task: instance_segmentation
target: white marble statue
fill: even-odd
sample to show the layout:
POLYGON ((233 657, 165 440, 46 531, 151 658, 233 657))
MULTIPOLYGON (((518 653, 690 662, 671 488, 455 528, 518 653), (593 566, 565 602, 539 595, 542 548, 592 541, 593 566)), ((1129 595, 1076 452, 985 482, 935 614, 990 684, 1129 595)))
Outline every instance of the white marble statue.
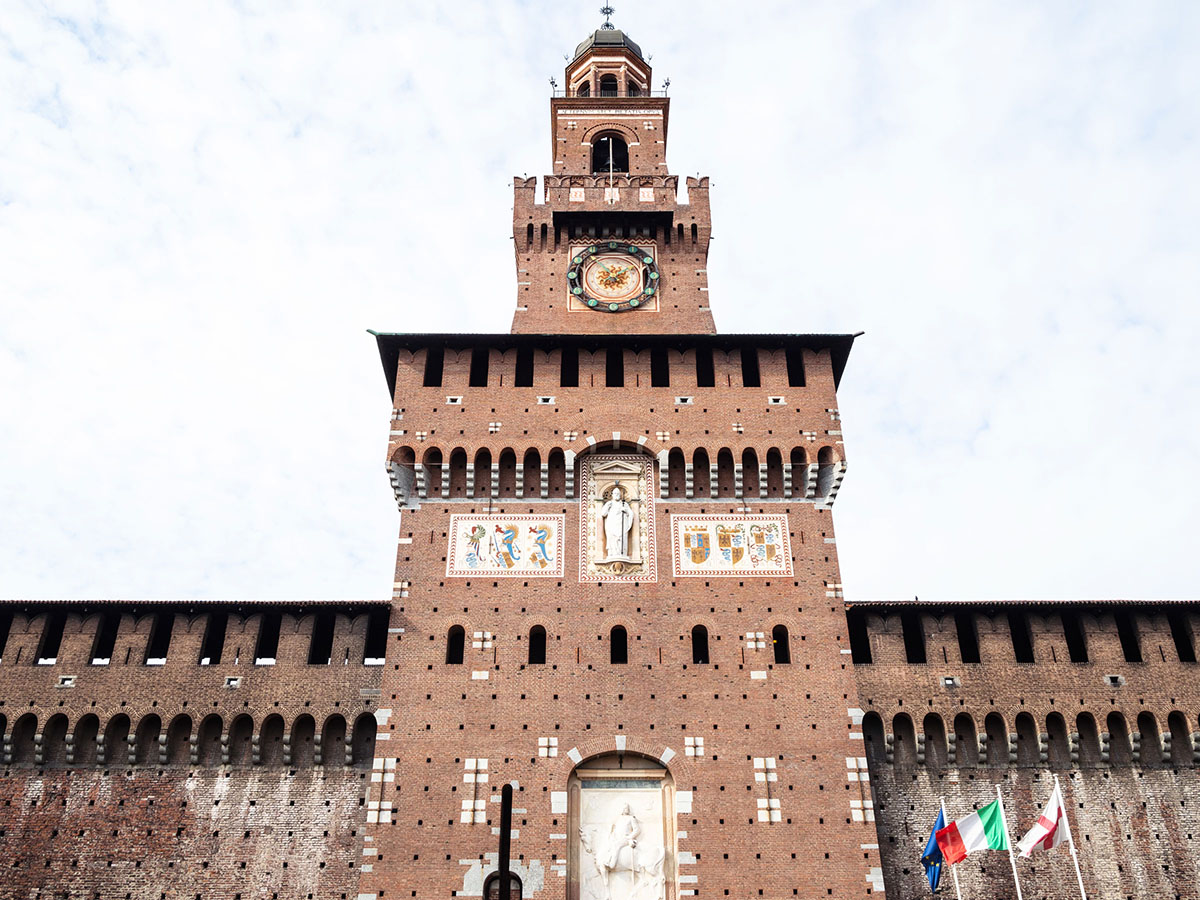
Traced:
POLYGON ((600 515, 604 523, 605 549, 605 559, 630 559, 630 532, 634 517, 633 508, 624 500, 621 487, 618 483, 612 490, 610 498, 601 508, 600 515))
POLYGON ((638 845, 642 830, 641 824, 628 803, 624 803, 605 831, 602 824, 580 828, 580 846, 585 856, 582 877, 582 900, 664 900, 665 886, 664 860, 665 850, 660 841, 653 841, 648 845, 638 845))

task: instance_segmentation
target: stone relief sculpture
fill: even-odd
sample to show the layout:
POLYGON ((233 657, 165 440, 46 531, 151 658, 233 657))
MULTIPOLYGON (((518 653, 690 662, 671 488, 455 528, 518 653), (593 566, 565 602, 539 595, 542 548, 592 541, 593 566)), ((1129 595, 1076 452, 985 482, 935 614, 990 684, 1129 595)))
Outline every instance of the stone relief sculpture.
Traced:
MULTIPOLYGON (((660 837, 639 843, 643 828, 627 801, 605 829, 603 821, 590 827, 586 823, 581 826, 579 837, 583 858, 581 900, 664 900, 665 878, 663 867, 666 852, 660 837)), ((654 831, 662 831, 659 825, 654 831)))

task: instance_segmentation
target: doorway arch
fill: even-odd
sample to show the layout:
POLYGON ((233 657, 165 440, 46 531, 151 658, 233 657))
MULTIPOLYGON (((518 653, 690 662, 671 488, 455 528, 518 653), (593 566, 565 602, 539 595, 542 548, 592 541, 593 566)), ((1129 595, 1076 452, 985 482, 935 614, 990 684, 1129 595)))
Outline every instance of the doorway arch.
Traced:
POLYGON ((610 896, 638 896, 651 900, 661 900, 676 896, 675 873, 676 857, 675 790, 671 772, 657 760, 630 752, 605 754, 582 761, 572 772, 568 781, 570 850, 568 862, 568 900, 606 900, 610 896))

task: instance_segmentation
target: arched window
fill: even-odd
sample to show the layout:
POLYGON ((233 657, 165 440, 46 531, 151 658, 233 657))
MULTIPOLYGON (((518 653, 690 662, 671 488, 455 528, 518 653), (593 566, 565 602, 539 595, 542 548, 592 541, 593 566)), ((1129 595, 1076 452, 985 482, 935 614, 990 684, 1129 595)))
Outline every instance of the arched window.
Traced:
POLYGON ((1140 764, 1144 767, 1159 767, 1162 763, 1162 749, 1159 728, 1153 713, 1143 712, 1138 715, 1137 720, 1138 731, 1140 735, 1140 764))
POLYGON ((832 489, 834 478, 836 460, 832 448, 824 447, 818 451, 818 475, 816 497, 827 497, 832 489))
POLYGON ((576 88, 576 95, 579 97, 591 97, 591 86, 590 81, 585 80, 576 88))
POLYGON ((1052 768, 1071 768, 1071 758, 1070 739, 1068 734, 1065 720, 1060 713, 1054 712, 1048 715, 1046 720, 1047 748, 1047 760, 1052 768))
POLYGON ((35 736, 37 732, 37 717, 30 713, 26 713, 16 720, 11 735, 12 766, 30 766, 34 764, 35 748, 35 736))
POLYGON ((230 726, 228 745, 230 765, 237 766, 250 765, 252 754, 253 721, 249 715, 243 714, 234 719, 230 726))
POLYGON ((66 765, 66 740, 68 725, 67 717, 60 713, 51 717, 44 727, 42 748, 43 764, 48 767, 61 767, 66 765))
POLYGON ((321 764, 326 767, 341 768, 346 764, 345 746, 346 740, 346 722, 344 717, 338 713, 328 717, 323 726, 321 741, 321 764))
POLYGON ((222 751, 221 740, 223 729, 223 720, 219 715, 210 714, 201 722, 198 738, 199 765, 216 767, 221 764, 222 751))
POLYGON ((1112 766, 1128 766, 1132 763, 1131 749, 1127 724, 1123 714, 1116 711, 1109 713, 1106 720, 1109 742, 1109 761, 1112 766))
POLYGON ((612 628, 610 632, 610 664, 627 664, 628 660, 628 638, 626 629, 622 626, 618 625, 612 628))
POLYGON ((941 716, 935 713, 930 713, 925 716, 923 723, 923 731, 925 738, 925 763, 927 767, 939 770, 945 768, 947 764, 947 746, 945 725, 941 716))
POLYGON ((614 134, 604 134, 593 143, 592 160, 592 173, 626 173, 629 169, 627 144, 623 138, 614 134))
POLYGON ((300 716, 293 722, 289 738, 289 745, 291 757, 291 766, 296 769, 312 767, 314 760, 315 721, 311 715, 304 714, 300 716))
POLYGON ((1017 714, 1015 721, 1017 740, 1017 764, 1021 766, 1036 766, 1039 762, 1039 744, 1037 726, 1031 714, 1024 712, 1017 714))
POLYGON ((862 725, 865 748, 869 760, 876 764, 882 764, 885 760, 885 742, 882 718, 875 712, 868 712, 863 718, 862 725))
POLYGON ((541 459, 539 451, 534 448, 529 448, 525 453, 523 459, 522 488, 523 498, 535 498, 540 497, 541 476, 541 459))
POLYGON ((893 735, 894 763, 896 768, 910 768, 916 765, 916 748, 915 729, 911 718, 905 713, 899 713, 894 717, 892 729, 893 735))
POLYGON ((104 752, 102 762, 112 765, 123 766, 128 762, 128 737, 130 729, 130 721, 127 715, 119 714, 110 718, 106 725, 104 735, 104 752))
POLYGON ((546 663, 546 631, 544 627, 540 625, 535 625, 530 629, 529 636, 529 641, 528 660, 529 664, 538 665, 546 663))
POLYGON ((955 748, 955 764, 959 767, 974 767, 978 765, 978 740, 976 724, 972 716, 966 713, 959 713, 954 720, 955 748))
POLYGON ((695 664, 708 664, 709 660, 709 645, 707 628, 703 625, 699 625, 694 626, 691 633, 692 653, 692 662, 695 664))
POLYGON ((284 722, 282 716, 275 713, 266 718, 260 726, 259 745, 259 764, 272 767, 278 767, 283 765, 283 748, 284 722))
POLYGON ((508 898, 501 898, 501 889, 499 872, 492 872, 485 881, 483 893, 484 900, 521 900, 523 893, 523 886, 516 874, 510 871, 508 882, 508 898))
POLYGON ((1185 716, 1180 711, 1172 711, 1168 717, 1168 726, 1171 744, 1171 763, 1175 766, 1191 766, 1193 758, 1193 754, 1190 737, 1185 716))
POLYGON ((987 747, 987 765, 992 766, 1006 766, 1009 761, 1009 737, 1006 723, 1001 715, 993 712, 987 715, 984 722, 987 747))
POLYGON ((460 665, 464 663, 465 631, 462 626, 454 625, 448 630, 447 639, 445 661, 447 665, 460 665))
POLYGON ((630 97, 636 97, 641 95, 641 86, 631 81, 626 83, 626 94, 630 97))
POLYGON ((618 96, 619 90, 619 83, 616 75, 603 75, 599 81, 599 95, 602 97, 614 97, 618 96))
POLYGON ((1081 766, 1096 766, 1101 762, 1099 732, 1095 719, 1090 713, 1084 712, 1077 715, 1076 720, 1076 729, 1079 739, 1079 762, 1081 766))
POLYGON ((774 654, 774 662, 778 664, 787 664, 791 663, 790 652, 789 635, 786 626, 779 624, 772 629, 772 639, 774 654))
POLYGON ((190 761, 192 722, 191 717, 185 714, 181 714, 172 719, 167 731, 167 763, 173 765, 188 765, 190 761))
POLYGON ((96 715, 90 714, 83 716, 76 725, 73 732, 74 740, 73 746, 74 750, 73 764, 78 767, 93 765, 97 762, 97 740, 99 732, 99 721, 96 715))
POLYGON ((377 719, 370 713, 363 713, 358 716, 354 723, 352 735, 352 763, 355 768, 362 769, 370 769, 373 765, 377 731, 377 719))
POLYGON ((156 714, 150 714, 143 717, 139 722, 136 734, 135 754, 136 762, 140 765, 157 766, 159 761, 159 743, 158 739, 161 731, 161 720, 156 714))
POLYGON ((693 455, 693 491, 695 497, 706 497, 715 496, 712 490, 710 461, 707 452, 704 448, 697 448, 693 455))

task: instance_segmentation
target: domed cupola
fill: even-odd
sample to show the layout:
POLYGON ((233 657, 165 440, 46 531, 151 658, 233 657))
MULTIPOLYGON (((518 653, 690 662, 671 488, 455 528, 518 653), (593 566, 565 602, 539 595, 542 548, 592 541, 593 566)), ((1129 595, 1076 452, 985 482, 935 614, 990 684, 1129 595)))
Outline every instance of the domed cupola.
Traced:
POLYGON ((644 97, 650 93, 651 69, 643 55, 640 46, 624 32, 616 28, 609 20, 614 10, 606 4, 600 11, 607 17, 603 25, 578 45, 573 58, 566 68, 565 94, 569 97, 582 98, 613 98, 644 97))

